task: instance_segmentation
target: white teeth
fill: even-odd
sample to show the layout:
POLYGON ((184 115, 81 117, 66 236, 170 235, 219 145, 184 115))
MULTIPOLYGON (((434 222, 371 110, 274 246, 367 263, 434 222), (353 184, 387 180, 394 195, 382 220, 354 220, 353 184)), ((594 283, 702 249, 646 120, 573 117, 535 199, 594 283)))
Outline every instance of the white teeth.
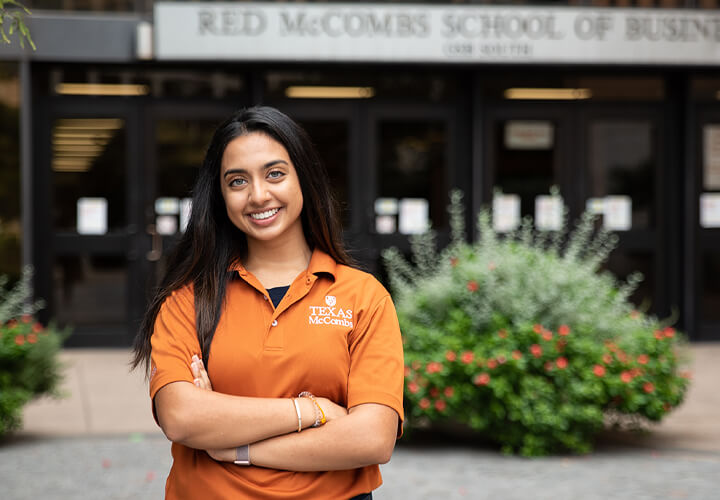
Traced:
POLYGON ((279 210, 278 208, 274 208, 266 211, 265 212, 255 213, 250 214, 251 217, 256 220, 263 220, 268 218, 276 214, 279 210))

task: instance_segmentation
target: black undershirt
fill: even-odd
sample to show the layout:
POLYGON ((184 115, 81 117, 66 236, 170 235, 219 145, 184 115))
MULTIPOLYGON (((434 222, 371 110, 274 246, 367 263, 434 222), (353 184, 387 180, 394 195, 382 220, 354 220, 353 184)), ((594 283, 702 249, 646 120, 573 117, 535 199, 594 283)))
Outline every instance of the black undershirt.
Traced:
POLYGON ((274 307, 278 308, 277 307, 287 292, 290 286, 281 286, 279 287, 271 288, 267 290, 274 307))

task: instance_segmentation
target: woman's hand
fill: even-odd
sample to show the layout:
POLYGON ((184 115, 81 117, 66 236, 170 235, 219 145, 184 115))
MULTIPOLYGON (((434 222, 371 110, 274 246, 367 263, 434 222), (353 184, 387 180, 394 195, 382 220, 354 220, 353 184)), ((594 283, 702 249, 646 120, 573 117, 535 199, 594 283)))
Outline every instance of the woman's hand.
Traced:
POLYGON ((193 374, 194 378, 194 383, 196 387, 203 389, 212 391, 212 385, 210 381, 209 377, 205 369, 202 359, 197 356, 198 355, 193 355, 191 365, 191 370, 193 374))
POLYGON ((348 413, 347 409, 341 406, 326 398, 322 397, 316 397, 316 401, 324 413, 325 415, 326 421, 329 421, 346 416, 348 413))

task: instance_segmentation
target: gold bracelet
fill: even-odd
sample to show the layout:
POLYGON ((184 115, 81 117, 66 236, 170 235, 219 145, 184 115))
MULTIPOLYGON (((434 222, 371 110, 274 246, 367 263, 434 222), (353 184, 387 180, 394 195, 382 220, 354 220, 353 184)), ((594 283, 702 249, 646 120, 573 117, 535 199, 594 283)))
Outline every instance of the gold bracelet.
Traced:
POLYGON ((299 397, 306 397, 310 398, 314 405, 315 409, 315 421, 312 427, 318 427, 326 423, 326 417, 322 409, 313 394, 307 391, 299 393, 299 397))
POLYGON ((297 398, 292 398, 293 404, 294 404, 297 415, 298 421, 298 427, 297 432, 301 432, 302 428, 302 418, 300 409, 299 404, 297 398))

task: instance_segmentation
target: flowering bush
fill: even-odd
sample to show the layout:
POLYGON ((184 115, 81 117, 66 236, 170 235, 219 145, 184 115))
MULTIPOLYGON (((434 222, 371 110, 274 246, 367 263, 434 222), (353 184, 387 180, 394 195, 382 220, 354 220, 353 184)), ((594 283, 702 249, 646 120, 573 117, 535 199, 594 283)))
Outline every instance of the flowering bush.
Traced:
POLYGON ((5 292, 6 279, 0 276, 0 437, 21 426, 22 406, 35 397, 42 394, 57 395, 57 386, 60 380, 60 367, 56 357, 65 334, 50 327, 46 328, 35 320, 33 313, 40 307, 39 303, 27 305, 30 294, 30 274, 26 271, 20 281, 10 291, 5 292))
POLYGON ((620 284, 610 274, 598 271, 616 242, 610 233, 594 230, 593 216, 585 214, 572 232, 535 233, 529 219, 514 233, 501 237, 493 231, 487 211, 480 212, 478 219, 479 242, 465 243, 461 194, 454 191, 450 208, 451 242, 441 253, 436 251, 432 231, 412 239, 413 265, 395 249, 385 250, 384 256, 404 338, 406 365, 405 370, 409 425, 443 422, 458 422, 501 444, 504 452, 537 455, 563 451, 588 452, 608 416, 623 415, 635 420, 658 421, 681 402, 688 384, 687 376, 679 372, 678 346, 682 339, 681 333, 634 309, 627 299, 640 279, 637 274, 620 284))

